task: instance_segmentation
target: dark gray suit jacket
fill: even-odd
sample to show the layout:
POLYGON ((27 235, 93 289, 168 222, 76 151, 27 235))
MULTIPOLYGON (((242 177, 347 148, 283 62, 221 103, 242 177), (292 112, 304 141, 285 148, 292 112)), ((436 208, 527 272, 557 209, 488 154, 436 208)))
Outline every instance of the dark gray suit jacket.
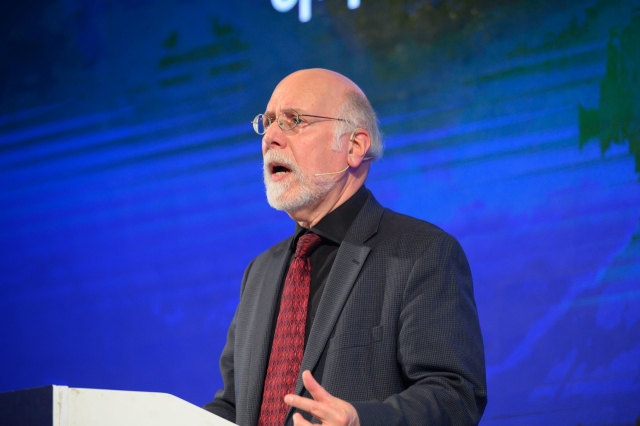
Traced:
MULTIPOLYGON (((384 209, 370 193, 369 198, 354 221, 338 251, 310 332, 302 363, 302 371, 309 370, 329 393, 353 404, 358 412, 362 426, 379 425, 476 425, 486 405, 486 389, 483 345, 473 293, 471 274, 465 255, 455 239, 434 225, 384 209)), ((291 242, 291 237, 275 245, 254 259, 244 274, 239 305, 229 330, 220 365, 224 386, 204 408, 241 426, 255 426, 258 420, 279 288, 283 281, 291 242)), ((295 394, 309 396, 299 375, 295 394)), ((291 409, 286 424, 292 426, 291 409)))

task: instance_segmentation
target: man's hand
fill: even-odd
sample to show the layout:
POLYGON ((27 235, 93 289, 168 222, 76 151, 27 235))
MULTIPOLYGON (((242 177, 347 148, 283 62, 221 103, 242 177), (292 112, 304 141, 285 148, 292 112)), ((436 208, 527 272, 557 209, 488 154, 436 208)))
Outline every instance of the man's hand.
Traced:
MULTIPOLYGON (((358 415, 356 410, 352 405, 347 402, 332 396, 314 379, 311 373, 308 370, 303 372, 302 376, 304 385, 314 399, 305 398, 300 396, 290 394, 285 396, 284 402, 309 413, 322 422, 323 425, 332 426, 360 426, 358 415)), ((310 426, 312 425, 297 413, 293 414, 294 426, 310 426)))

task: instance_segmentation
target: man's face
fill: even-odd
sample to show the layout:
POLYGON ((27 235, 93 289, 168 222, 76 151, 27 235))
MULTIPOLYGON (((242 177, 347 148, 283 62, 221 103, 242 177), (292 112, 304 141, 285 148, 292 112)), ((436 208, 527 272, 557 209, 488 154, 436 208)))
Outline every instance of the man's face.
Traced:
MULTIPOLYGON (((300 123, 290 130, 283 131, 275 120, 263 136, 262 144, 264 167, 264 178, 269 204, 274 208, 292 213, 304 209, 311 209, 325 198, 336 186, 343 174, 335 174, 315 176, 319 174, 338 171, 344 169, 347 163, 345 150, 337 151, 333 149, 335 139, 334 128, 336 121, 303 116, 300 123)), ((283 111, 293 110, 301 114, 306 114, 335 117, 342 97, 335 89, 323 87, 326 83, 306 80, 300 75, 292 75, 279 84, 275 90, 267 106, 266 114, 274 119, 283 111)))

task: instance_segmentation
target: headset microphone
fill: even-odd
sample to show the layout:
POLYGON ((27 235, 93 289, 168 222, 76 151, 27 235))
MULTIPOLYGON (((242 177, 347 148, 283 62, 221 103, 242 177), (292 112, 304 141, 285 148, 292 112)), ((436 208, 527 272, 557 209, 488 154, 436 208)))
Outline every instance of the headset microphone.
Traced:
POLYGON ((344 169, 340 171, 335 172, 321 173, 315 174, 315 176, 321 176, 326 175, 339 174, 345 172, 349 167, 349 165, 346 165, 348 166, 344 169))
MULTIPOLYGON (((320 176, 338 174, 342 173, 349 169, 349 165, 346 165, 348 166, 344 169, 340 171, 335 172, 321 173, 315 174, 315 176, 320 176)), ((361 128, 358 128, 354 129, 350 136, 349 141, 353 142, 355 135, 355 133, 359 130, 361 130, 361 128)), ((363 160, 363 161, 367 161, 371 159, 373 157, 365 156, 363 160)))

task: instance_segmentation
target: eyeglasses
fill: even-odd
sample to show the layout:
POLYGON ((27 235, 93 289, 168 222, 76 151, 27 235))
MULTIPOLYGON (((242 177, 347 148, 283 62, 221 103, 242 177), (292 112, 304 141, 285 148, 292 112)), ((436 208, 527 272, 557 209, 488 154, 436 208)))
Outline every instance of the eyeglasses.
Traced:
POLYGON ((292 110, 286 110, 281 112, 275 119, 267 116, 264 114, 259 114, 253 119, 252 124, 255 131, 258 135, 264 135, 267 130, 274 121, 277 121, 279 127, 284 131, 291 130, 304 121, 300 117, 309 117, 348 122, 350 121, 344 119, 304 114, 300 114, 292 110))

